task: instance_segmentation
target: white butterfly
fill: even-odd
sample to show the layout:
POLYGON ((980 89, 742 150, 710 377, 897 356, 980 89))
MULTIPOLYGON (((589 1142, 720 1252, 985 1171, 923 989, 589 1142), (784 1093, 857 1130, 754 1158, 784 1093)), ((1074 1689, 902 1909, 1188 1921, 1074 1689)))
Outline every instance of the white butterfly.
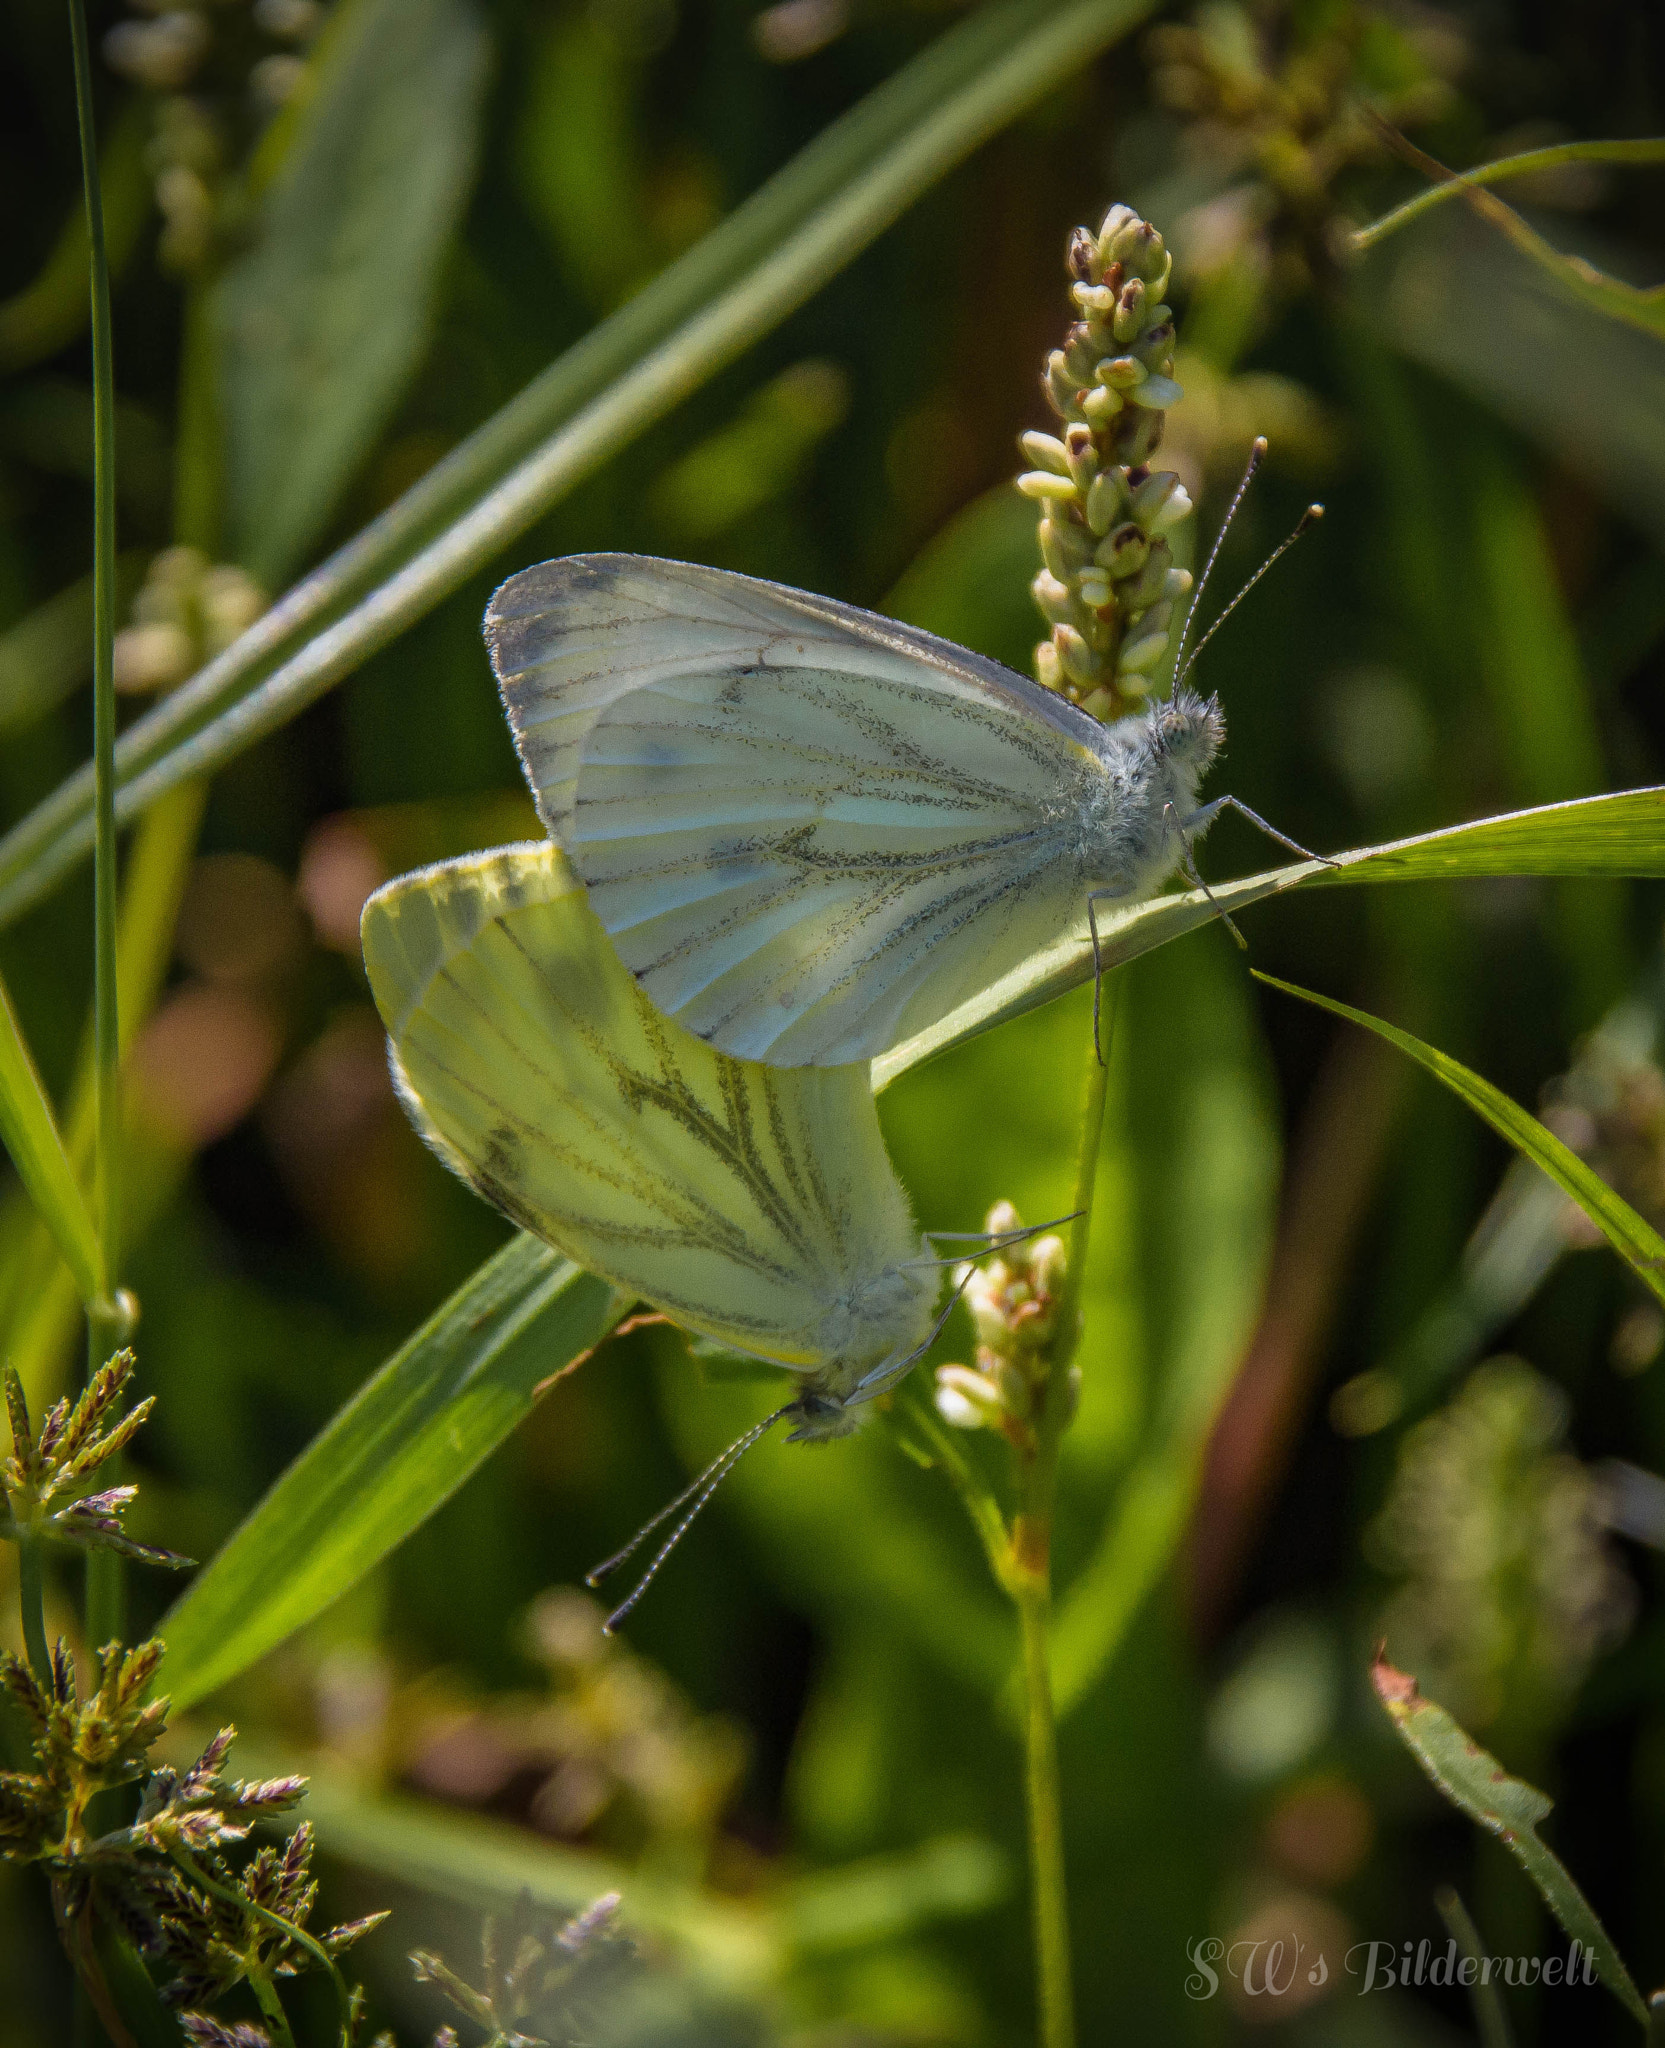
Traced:
POLYGON ((1230 796, 1199 806, 1197 785, 1224 738, 1218 704, 1186 693, 1106 728, 1032 681, 937 637, 822 597, 714 569, 621 554, 547 561, 508 579, 487 608, 485 634, 522 761, 546 826, 565 849, 618 952, 660 1010, 730 1054, 786 1067, 864 1061, 926 1027, 1076 924, 1086 899, 1145 897, 1190 859, 1190 846, 1230 796))

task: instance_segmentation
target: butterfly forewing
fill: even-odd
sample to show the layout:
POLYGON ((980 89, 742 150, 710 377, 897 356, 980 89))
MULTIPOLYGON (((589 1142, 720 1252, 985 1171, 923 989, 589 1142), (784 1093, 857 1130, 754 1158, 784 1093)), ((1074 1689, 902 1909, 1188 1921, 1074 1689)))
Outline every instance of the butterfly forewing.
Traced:
MULTIPOLYGON (((364 916, 365 960, 390 1035, 396 1079, 419 1126, 442 1156, 514 1220, 603 1276, 717 1340, 809 1371, 824 1365, 829 1320, 861 1284, 916 1257, 918 1241, 905 1198, 884 1151, 865 1068, 778 1071, 726 1058, 661 1017, 621 966, 556 846, 545 844, 470 857, 402 878, 373 896, 364 916)), ((892 1338, 905 1346, 929 1308, 910 1305, 892 1338)))
POLYGON ((996 695, 942 686, 941 676, 894 652, 889 673, 760 668, 670 678, 619 696, 596 720, 582 742, 569 846, 602 923, 658 1005, 733 1054, 787 1065, 862 1059, 929 1023, 1036 948, 1069 915, 1082 884, 1076 858, 1083 787, 1094 763, 1072 737, 996 695))

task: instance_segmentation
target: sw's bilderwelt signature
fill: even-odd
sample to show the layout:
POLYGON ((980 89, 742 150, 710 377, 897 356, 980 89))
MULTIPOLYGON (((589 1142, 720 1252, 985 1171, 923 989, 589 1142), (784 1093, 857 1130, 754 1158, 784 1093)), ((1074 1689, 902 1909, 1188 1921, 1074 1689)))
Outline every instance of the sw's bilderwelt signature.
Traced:
MULTIPOLYGON (((1426 1938, 1418 1942, 1359 1941, 1345 1950, 1340 1968, 1357 1982, 1357 1996, 1380 1990, 1429 1986, 1522 1985, 1593 1986, 1598 1982, 1590 1950, 1574 1938, 1565 1955, 1520 1957, 1460 1955, 1454 1938, 1440 1954, 1426 1938)), ((1199 2001, 1213 1998, 1230 1978, 1247 1998, 1281 1998, 1297 1992, 1306 1996, 1329 1981, 1333 1968, 1322 1950, 1293 1937, 1276 1936, 1228 1942, 1216 1936, 1193 1939, 1185 1948, 1192 1969, 1185 1984, 1186 1996, 1199 2001)))

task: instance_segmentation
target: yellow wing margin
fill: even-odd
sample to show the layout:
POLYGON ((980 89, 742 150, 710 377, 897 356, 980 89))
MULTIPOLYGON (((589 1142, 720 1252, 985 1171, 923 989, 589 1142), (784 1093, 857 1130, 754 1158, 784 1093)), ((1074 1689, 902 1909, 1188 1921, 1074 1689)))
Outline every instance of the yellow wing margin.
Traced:
POLYGON ((883 1148, 866 1065, 777 1070, 720 1054, 659 1014, 618 959, 558 848, 548 841, 471 856, 400 877, 370 898, 361 925, 366 969, 389 1037, 392 1074, 414 1123, 442 1158, 514 1221, 605 1278, 654 1303, 689 1328, 803 1371, 824 1365, 842 1304, 880 1273, 917 1255, 918 1241, 906 1199, 883 1148))

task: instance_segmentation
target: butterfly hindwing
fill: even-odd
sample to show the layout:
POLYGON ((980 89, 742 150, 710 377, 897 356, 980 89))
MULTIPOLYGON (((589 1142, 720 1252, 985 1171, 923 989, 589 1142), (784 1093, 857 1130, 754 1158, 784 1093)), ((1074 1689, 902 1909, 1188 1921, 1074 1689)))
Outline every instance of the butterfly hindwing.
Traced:
POLYGON ((364 958, 390 1038, 395 1079, 418 1125, 444 1158, 510 1217, 589 1268, 719 1342, 810 1371, 823 1364, 830 1317, 855 1285, 917 1255, 918 1235, 882 1143, 865 1067, 779 1071, 726 1058, 659 1015, 618 961, 558 849, 547 842, 448 862, 387 885, 365 907, 364 958))

